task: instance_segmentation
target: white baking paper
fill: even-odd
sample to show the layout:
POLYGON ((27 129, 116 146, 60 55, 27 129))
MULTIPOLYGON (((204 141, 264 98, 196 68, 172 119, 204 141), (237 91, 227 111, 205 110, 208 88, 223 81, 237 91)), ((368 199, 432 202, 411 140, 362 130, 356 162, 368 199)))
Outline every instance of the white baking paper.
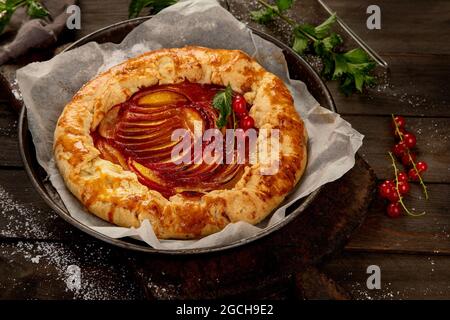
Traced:
POLYGON ((214 0, 186 0, 178 3, 162 11, 135 29, 119 45, 90 43, 76 49, 58 55, 49 61, 30 64, 17 71, 17 78, 27 110, 28 119, 39 162, 48 174, 51 182, 61 197, 70 214, 76 219, 95 230, 112 238, 133 237, 144 241, 153 248, 174 250, 220 246, 255 235, 266 227, 277 223, 285 217, 285 209, 296 200, 306 196, 321 186, 339 178, 354 166, 355 154, 362 144, 363 136, 355 130, 337 114, 321 107, 309 93, 305 85, 301 82, 289 79, 286 63, 282 51, 273 44, 255 35, 242 23, 237 20, 214 0), (187 45, 195 45, 213 48, 240 49, 252 56, 268 70, 279 76, 289 86, 295 101, 296 108, 305 122, 309 137, 308 164, 304 175, 295 190, 272 216, 258 226, 254 226, 244 222, 231 223, 222 231, 198 240, 158 240, 155 235, 149 222, 145 221, 138 229, 118 227, 104 221, 89 213, 67 189, 54 163, 52 150, 53 136, 56 122, 64 107, 83 84, 101 72, 129 58, 153 49, 162 48, 182 47, 187 45))

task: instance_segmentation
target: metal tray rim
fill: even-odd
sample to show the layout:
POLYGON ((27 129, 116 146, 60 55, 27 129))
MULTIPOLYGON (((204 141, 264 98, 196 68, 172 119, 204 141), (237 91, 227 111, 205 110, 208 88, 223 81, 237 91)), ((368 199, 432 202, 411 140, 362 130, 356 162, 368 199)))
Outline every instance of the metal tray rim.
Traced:
MULTIPOLYGON (((39 194, 48 205, 61 217, 67 222, 84 232, 107 243, 126 249, 149 253, 157 253, 173 255, 179 255, 194 254, 216 252, 233 248, 249 243, 268 235, 273 232, 280 229, 301 213, 317 196, 321 189, 320 187, 312 193, 292 212, 284 219, 270 227, 265 229, 253 236, 236 241, 224 246, 218 246, 193 249, 174 250, 162 249, 156 249, 146 245, 139 245, 119 239, 112 238, 104 235, 79 222, 68 213, 65 208, 60 207, 50 196, 42 185, 40 179, 33 168, 31 157, 27 144, 28 125, 26 115, 26 108, 23 106, 20 113, 18 126, 18 130, 20 154, 24 163, 25 169, 33 185, 39 194)), ((336 111, 334 101, 327 87, 313 68, 300 56, 279 40, 272 36, 257 30, 251 27, 249 27, 254 33, 267 40, 272 42, 284 50, 288 50, 293 55, 309 70, 315 81, 319 84, 332 111, 336 111)), ((123 25, 132 22, 142 22, 152 17, 147 16, 122 21, 97 30, 81 38, 63 50, 64 52, 74 48, 100 33, 109 29, 123 25)))

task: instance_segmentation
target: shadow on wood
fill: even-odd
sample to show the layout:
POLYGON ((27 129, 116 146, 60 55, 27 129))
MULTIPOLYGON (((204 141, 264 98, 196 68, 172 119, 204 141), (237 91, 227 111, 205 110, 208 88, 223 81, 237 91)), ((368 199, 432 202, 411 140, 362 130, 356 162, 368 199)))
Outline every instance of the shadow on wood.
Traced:
POLYGON ((369 205, 373 197, 376 182, 374 174, 368 165, 358 155, 354 168, 340 179, 325 186, 316 200, 304 213, 282 229, 262 239, 244 246, 217 253, 192 256, 171 256, 140 254, 136 255, 133 264, 138 278, 144 285, 148 299, 204 299, 237 297, 244 298, 286 298, 290 297, 311 298, 344 298, 348 296, 331 281, 325 281, 326 277, 310 268, 331 257, 342 249, 355 229, 363 222, 369 205), (302 282, 312 278, 321 279, 316 287, 302 282))

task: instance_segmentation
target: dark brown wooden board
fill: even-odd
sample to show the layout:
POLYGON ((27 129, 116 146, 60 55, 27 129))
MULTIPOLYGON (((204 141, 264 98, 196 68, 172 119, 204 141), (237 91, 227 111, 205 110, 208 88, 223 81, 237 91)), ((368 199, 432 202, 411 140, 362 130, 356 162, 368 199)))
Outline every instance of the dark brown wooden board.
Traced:
POLYGON ((387 254, 360 252, 361 253, 347 252, 331 261, 322 271, 334 279, 346 290, 352 293, 353 299, 374 300, 383 299, 383 300, 406 299, 448 299, 448 293, 450 282, 450 277, 448 271, 450 267, 450 260, 448 256, 419 255, 401 254, 387 254), (369 276, 367 273, 367 266, 376 265, 380 267, 381 281, 381 289, 375 289, 371 290, 367 289, 366 281, 369 276))
POLYGON ((448 32, 449 22, 449 2, 445 0, 424 1, 420 0, 377 0, 376 2, 369 0, 360 0, 356 1, 342 0, 327 1, 331 8, 337 12, 357 33, 375 49, 382 54, 401 53, 437 54, 446 55, 450 54, 450 33, 448 32), (366 28, 366 20, 368 16, 365 9, 372 4, 378 5, 381 10, 381 30, 370 30, 366 28))

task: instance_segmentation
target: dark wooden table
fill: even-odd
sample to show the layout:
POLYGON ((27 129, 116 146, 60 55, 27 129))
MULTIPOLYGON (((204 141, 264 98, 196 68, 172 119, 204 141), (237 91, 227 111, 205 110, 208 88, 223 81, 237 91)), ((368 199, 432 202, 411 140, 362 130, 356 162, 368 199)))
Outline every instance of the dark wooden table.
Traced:
MULTIPOLYGON (((371 206, 366 221, 353 236, 342 253, 322 267, 323 271, 358 299, 399 299, 450 298, 450 165, 450 86, 448 81, 450 72, 450 2, 444 0, 428 1, 422 0, 376 1, 382 12, 382 29, 370 31, 366 27, 366 9, 373 1, 337 0, 329 3, 349 25, 389 62, 389 73, 380 73, 379 85, 365 94, 345 98, 337 90, 335 84, 329 83, 339 113, 366 137, 360 154, 372 167, 380 180, 393 177, 387 153, 393 143, 389 125, 391 112, 406 116, 409 129, 417 135, 419 157, 430 165, 425 180, 429 188, 430 198, 427 202, 422 198, 420 188, 415 185, 407 201, 408 205, 418 211, 426 210, 427 214, 419 218, 404 217, 399 219, 389 219, 384 213, 384 204, 378 199, 371 206), (381 269, 382 290, 368 290, 366 286, 368 265, 378 265, 381 269)), ((3 92, 0 96, 0 189, 0 299, 19 298, 142 299, 144 294, 122 257, 109 247, 76 230, 52 212, 33 189, 26 175, 19 155, 17 137, 17 116, 10 108, 3 92), (68 266, 79 266, 83 271, 83 288, 78 290, 72 286, 68 266)), ((128 1, 112 0, 106 2, 85 0, 81 1, 82 29, 75 33, 76 39, 101 27, 126 19, 128 1)), ((318 22, 326 15, 314 0, 298 0, 291 16, 301 21, 318 22)), ((255 1, 227 0, 223 4, 238 18, 249 23, 248 12, 256 7, 255 1)), ((279 22, 260 28, 289 43, 289 30, 279 22)))

